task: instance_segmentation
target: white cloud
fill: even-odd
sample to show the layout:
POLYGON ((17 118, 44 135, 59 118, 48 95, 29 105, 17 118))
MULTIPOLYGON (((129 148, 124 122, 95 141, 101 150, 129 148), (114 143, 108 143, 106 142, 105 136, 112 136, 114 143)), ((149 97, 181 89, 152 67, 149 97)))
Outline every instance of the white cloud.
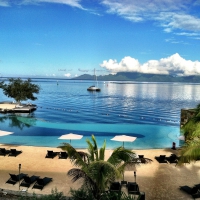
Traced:
MULTIPOLYGON (((188 45, 188 43, 186 43, 186 42, 181 40, 177 40, 174 38, 168 38, 164 40, 166 41, 164 42, 166 42, 174 44, 181 44, 188 45)), ((195 38, 194 37, 194 39, 195 39, 195 38)))
POLYGON ((193 33, 184 32, 180 33, 175 33, 176 35, 189 36, 200 36, 200 34, 196 33, 193 33))
POLYGON ((132 71, 139 72, 140 64, 136 59, 130 57, 126 57, 122 59, 120 63, 117 62, 117 60, 113 60, 111 59, 107 61, 103 61, 103 62, 100 66, 105 68, 113 73, 120 72, 125 72, 129 71, 130 72, 132 71))
POLYGON ((76 7, 80 9, 84 9, 80 3, 81 0, 16 0, 12 2, 9 0, 0 0, 0 6, 10 6, 8 5, 12 3, 12 4, 23 5, 35 4, 44 3, 50 3, 63 4, 68 5, 72 7, 76 7))
POLYGON ((4 7, 8 7, 9 6, 9 2, 6 0, 0 0, 0 6, 4 7))
POLYGON ((156 19, 160 21, 161 21, 161 26, 163 26, 164 27, 166 32, 170 32, 175 29, 191 31, 200 31, 200 18, 195 17, 188 14, 180 13, 175 13, 169 12, 171 13, 162 12, 164 13, 160 13, 158 17, 156 19))
POLYGON ((83 9, 83 8, 79 2, 81 1, 79 0, 34 0, 37 2, 43 2, 52 3, 56 3, 65 4, 70 6, 75 7, 82 9, 83 9))
POLYGON ((64 74, 64 76, 69 77, 72 75, 69 73, 66 74, 64 74))
MULTIPOLYGON (((189 13, 193 12, 193 9, 200 5, 191 0, 184 1, 182 0, 143 0, 139 1, 127 0, 102 0, 102 4, 108 8, 108 13, 116 14, 126 19, 134 22, 147 21, 151 20, 152 21, 159 22, 160 26, 164 27, 165 32, 170 32, 175 29, 178 29, 192 31, 200 31, 200 18, 189 13)), ((195 13, 198 14, 198 12, 195 13)))
POLYGON ((107 61, 103 61, 103 62, 100 66, 110 71, 110 73, 125 72, 138 72, 143 73, 164 74, 171 74, 184 75, 182 76, 189 75, 195 75, 200 74, 200 62, 198 61, 185 60, 185 59, 181 57, 178 53, 176 53, 171 56, 166 58, 162 58, 159 60, 150 60, 144 64, 140 64, 138 60, 135 59, 130 57, 126 57, 122 59, 119 63, 115 60, 111 59, 107 61))

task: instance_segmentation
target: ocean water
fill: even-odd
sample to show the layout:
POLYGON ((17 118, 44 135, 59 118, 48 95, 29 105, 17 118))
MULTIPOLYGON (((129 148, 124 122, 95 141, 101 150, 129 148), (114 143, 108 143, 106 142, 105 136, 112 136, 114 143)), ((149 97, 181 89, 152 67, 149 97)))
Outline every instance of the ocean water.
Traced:
MULTIPOLYGON (((172 83, 146 83, 128 82, 124 83, 114 82, 98 82, 102 92, 88 92, 87 88, 93 84, 91 81, 58 80, 48 79, 32 79, 33 83, 40 85, 41 89, 40 93, 37 95, 38 99, 32 103, 37 104, 37 110, 30 114, 0 114, 0 130, 15 132, 12 135, 0 137, 0 143, 20 145, 43 146, 56 147, 67 141, 58 139, 61 135, 69 133, 82 134, 83 138, 80 140, 72 140, 71 143, 75 148, 87 148, 86 139, 90 139, 92 134, 94 134, 100 147, 106 139, 107 149, 111 149, 122 145, 122 142, 113 141, 110 139, 117 135, 126 135, 138 137, 134 142, 124 142, 125 148, 136 149, 165 148, 171 147, 174 141, 178 147, 183 143, 177 139, 180 134, 180 112, 182 108, 194 108, 200 101, 200 84, 172 83)), ((0 89, 0 101, 13 101, 13 99, 7 98, 0 89)))

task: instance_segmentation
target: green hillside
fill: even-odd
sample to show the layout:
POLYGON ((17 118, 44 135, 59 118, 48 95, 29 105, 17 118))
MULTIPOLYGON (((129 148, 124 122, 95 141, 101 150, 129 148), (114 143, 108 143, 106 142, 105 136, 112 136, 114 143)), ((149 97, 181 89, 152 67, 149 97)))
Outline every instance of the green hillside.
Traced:
MULTIPOLYGON (((200 76, 177 76, 168 75, 154 74, 149 74, 130 72, 120 72, 115 75, 112 75, 112 74, 101 76, 103 75, 97 76, 97 79, 100 81, 129 81, 146 82, 183 82, 196 83, 200 83, 200 76)), ((72 79, 81 80, 94 80, 94 75, 85 74, 78 77, 72 79)))

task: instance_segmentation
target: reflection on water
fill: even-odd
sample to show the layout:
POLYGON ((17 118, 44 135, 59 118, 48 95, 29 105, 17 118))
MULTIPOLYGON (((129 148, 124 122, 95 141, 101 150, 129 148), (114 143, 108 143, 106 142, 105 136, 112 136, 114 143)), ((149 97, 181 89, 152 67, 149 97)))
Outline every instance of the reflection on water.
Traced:
POLYGON ((3 114, 5 115, 1 115, 0 118, 0 124, 4 124, 8 125, 8 127, 14 128, 18 128, 19 130, 23 130, 23 128, 27 127, 26 128, 31 127, 31 125, 22 122, 17 119, 16 115, 9 115, 3 114))

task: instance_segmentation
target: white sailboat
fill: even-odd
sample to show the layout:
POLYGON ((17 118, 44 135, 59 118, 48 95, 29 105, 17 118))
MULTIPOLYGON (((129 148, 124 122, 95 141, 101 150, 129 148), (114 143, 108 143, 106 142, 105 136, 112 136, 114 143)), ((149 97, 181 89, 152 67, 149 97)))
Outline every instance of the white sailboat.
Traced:
POLYGON ((97 77, 95 73, 95 68, 94 70, 94 78, 95 84, 91 86, 88 88, 86 89, 89 91, 97 91, 98 92, 102 90, 99 88, 98 87, 97 77))

